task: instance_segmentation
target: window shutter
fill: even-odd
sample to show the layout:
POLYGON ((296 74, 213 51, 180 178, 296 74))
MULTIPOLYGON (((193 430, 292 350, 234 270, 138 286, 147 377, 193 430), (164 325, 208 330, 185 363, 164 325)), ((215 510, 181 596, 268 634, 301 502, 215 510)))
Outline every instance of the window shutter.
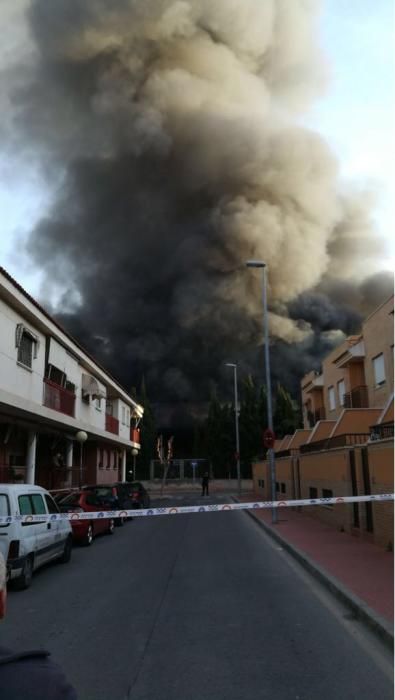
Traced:
POLYGON ((23 324, 17 324, 15 334, 15 345, 18 349, 20 346, 21 342, 24 328, 23 324))

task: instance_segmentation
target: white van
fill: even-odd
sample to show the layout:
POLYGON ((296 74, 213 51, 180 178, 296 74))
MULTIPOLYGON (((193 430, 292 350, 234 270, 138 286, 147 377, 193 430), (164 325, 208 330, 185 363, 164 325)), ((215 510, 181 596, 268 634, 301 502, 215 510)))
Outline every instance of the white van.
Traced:
MULTIPOLYGON (((72 547, 72 538, 70 522, 66 520, 50 522, 12 522, 8 524, 0 524, 0 549, 7 564, 9 579, 14 582, 14 587, 21 589, 27 588, 30 584, 34 570, 50 561, 58 558, 65 563, 70 560, 72 547)), ((35 485, 23 484, 0 484, 0 515, 6 516, 59 513, 59 509, 50 494, 43 488, 35 485)))

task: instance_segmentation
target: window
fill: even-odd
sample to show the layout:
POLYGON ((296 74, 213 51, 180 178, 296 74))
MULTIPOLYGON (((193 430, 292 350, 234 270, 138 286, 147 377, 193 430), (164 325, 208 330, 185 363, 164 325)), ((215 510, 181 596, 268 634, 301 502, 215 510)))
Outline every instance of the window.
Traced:
POLYGON ((126 407, 122 406, 122 424, 125 424, 125 408, 126 407))
MULTIPOLYGON (((333 498, 333 491, 329 489, 322 489, 322 498, 333 498)), ((333 508, 333 504, 326 504, 326 507, 331 508, 333 508)))
POLYGON ((313 500, 318 498, 318 491, 316 487, 310 487, 309 490, 309 497, 312 501, 313 500))
POLYGON ((126 425, 129 426, 130 424, 130 412, 128 408, 126 410, 126 425))
MULTIPOLYGON (((42 514, 46 514, 46 510, 43 498, 42 498, 41 494, 32 494, 30 495, 22 495, 18 497, 19 509, 21 515, 42 514)), ((35 523, 22 523, 24 526, 33 524, 35 523)), ((40 521, 36 521, 36 525, 37 523, 40 521)))
POLYGON ((26 367, 32 369, 32 360, 36 358, 39 344, 38 337, 22 324, 17 324, 15 334, 15 345, 17 349, 17 362, 26 367))
POLYGON ((44 495, 47 507, 49 513, 59 513, 59 510, 56 504, 52 498, 52 497, 46 494, 44 495))
POLYGON ((286 493, 286 487, 285 483, 281 483, 281 493, 286 493))
POLYGON ((335 391, 334 387, 332 386, 328 388, 328 392, 329 410, 331 411, 335 409, 336 408, 335 391))
MULTIPOLYGON (((10 516, 10 512, 8 496, 4 494, 0 494, 0 516, 6 517, 5 516, 10 516)), ((0 525, 0 527, 8 527, 8 525, 4 524, 5 525, 0 525)))
POLYGON ((48 364, 46 371, 46 378, 52 380, 50 381, 54 383, 63 388, 66 387, 67 379, 65 372, 60 369, 52 364, 48 364))
POLYGON ((381 354, 372 359, 373 364, 374 378, 376 387, 384 384, 386 380, 385 377, 385 373, 384 358, 383 354, 381 354))
POLYGON ((340 406, 344 406, 345 387, 345 383, 343 379, 339 381, 337 385, 338 391, 339 404, 340 406))
POLYGON ((108 453, 106 449, 103 449, 103 468, 109 468, 108 461, 108 453))
POLYGON ((27 367, 32 368, 33 350, 34 342, 32 338, 24 332, 22 335, 18 350, 17 358, 18 362, 22 364, 27 367))
POLYGON ((279 482, 276 482, 276 492, 279 492, 280 489, 279 482))
POLYGON ((31 500, 30 499, 28 495, 23 495, 25 496, 19 496, 18 500, 20 513, 22 515, 28 515, 33 513, 31 500))
POLYGON ((97 496, 93 495, 87 495, 86 498, 86 504, 92 506, 96 506, 100 505, 97 496))
POLYGON ((261 480, 258 480, 258 487, 263 488, 264 488, 265 483, 263 479, 259 479, 261 480))
POLYGON ((46 510, 43 498, 40 494, 34 494, 30 496, 33 504, 33 512, 36 514, 46 514, 46 510))
POLYGON ((101 398, 99 397, 98 396, 95 400, 95 404, 96 410, 102 411, 101 410, 101 398))

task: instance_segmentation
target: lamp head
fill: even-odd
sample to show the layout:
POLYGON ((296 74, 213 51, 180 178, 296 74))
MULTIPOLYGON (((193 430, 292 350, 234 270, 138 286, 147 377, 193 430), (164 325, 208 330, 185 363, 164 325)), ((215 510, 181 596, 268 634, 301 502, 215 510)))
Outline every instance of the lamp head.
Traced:
POLYGON ((249 260, 245 263, 247 267, 262 268, 266 267, 266 263, 262 261, 254 260, 249 260))
POLYGON ((235 368, 237 365, 234 363, 225 363, 225 366, 235 368))
POLYGON ((76 433, 76 440, 81 444, 83 444, 88 438, 88 436, 86 432, 81 430, 76 433))

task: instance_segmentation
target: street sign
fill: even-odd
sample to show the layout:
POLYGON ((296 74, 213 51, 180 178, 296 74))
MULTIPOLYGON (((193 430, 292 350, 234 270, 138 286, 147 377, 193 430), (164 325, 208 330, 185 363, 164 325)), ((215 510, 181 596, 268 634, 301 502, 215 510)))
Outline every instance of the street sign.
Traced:
POLYGON ((275 433, 270 429, 268 428, 264 430, 263 435, 263 443, 265 448, 267 449, 271 449, 274 447, 275 439, 275 433))

